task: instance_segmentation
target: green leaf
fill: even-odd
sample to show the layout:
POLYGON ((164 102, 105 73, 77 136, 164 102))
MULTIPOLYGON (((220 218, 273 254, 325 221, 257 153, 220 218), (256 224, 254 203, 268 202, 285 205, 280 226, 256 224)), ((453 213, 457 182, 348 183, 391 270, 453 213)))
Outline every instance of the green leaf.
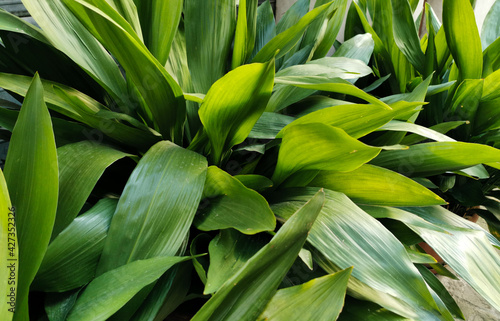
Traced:
POLYGON ((45 311, 47 314, 47 318, 51 321, 65 321, 70 311, 74 305, 82 288, 62 293, 52 292, 54 293, 45 293, 45 311))
POLYGON ((245 63, 254 49, 256 36, 257 22, 257 8, 258 0, 241 0, 239 3, 239 8, 236 29, 233 51, 232 64, 232 69, 234 69, 245 63))
POLYGON ((379 208, 372 210, 379 217, 386 217, 398 220, 403 222, 421 237, 441 256, 450 267, 466 281, 494 307, 500 310, 500 280, 495 276, 499 274, 500 259, 484 233, 479 231, 468 229, 450 225, 439 225, 439 227, 445 230, 445 233, 429 229, 425 226, 413 224, 415 218, 423 217, 421 213, 428 217, 428 208, 405 208, 405 210, 390 208, 379 208))
POLYGON ((180 248, 188 232, 201 198, 206 174, 206 159, 200 155, 179 147, 168 141, 164 141, 156 144, 144 155, 131 175, 120 198, 115 214, 114 214, 97 271, 98 275, 135 260, 150 258, 156 256, 174 256, 180 248))
POLYGON ((58 149, 59 175, 59 194, 57 212, 52 235, 52 239, 68 226, 79 213, 94 187, 97 182, 104 172, 106 168, 118 160, 126 156, 131 156, 115 149, 89 141, 80 142, 66 145, 58 149))
MULTIPOLYGON (((339 270, 354 266, 348 287, 349 291, 357 298, 361 298, 377 303, 390 310, 416 320, 437 319, 437 307, 420 274, 411 261, 404 247, 393 234, 378 221, 359 208, 343 194, 325 189, 326 198, 325 205, 312 228, 307 241, 328 261, 334 264, 339 270)), ((276 215, 285 219, 306 201, 318 188, 286 189, 274 195, 272 208, 276 215)), ((318 263, 330 273, 332 269, 320 262, 318 263)), ((317 258, 314 253, 314 257, 317 262, 317 258)))
POLYGON ((16 271, 18 267, 17 261, 18 259, 18 247, 15 223, 15 212, 12 207, 5 179, 2 171, 0 169, 0 231, 1 229, 0 240, 3 245, 0 251, 0 262, 1 266, 0 273, 1 287, 0 294, 4 299, 0 304, 0 319, 7 321, 11 321, 13 316, 16 305, 16 285, 18 281, 16 271))
POLYGON ((259 119, 255 124, 250 133, 248 137, 252 138, 261 139, 274 139, 283 128, 294 121, 296 119, 293 117, 276 113, 264 112, 259 119))
POLYGON ((100 44, 85 28, 64 4, 62 0, 25 0, 23 3, 30 13, 30 14, 40 26, 49 40, 57 48, 62 51, 85 70, 115 98, 126 97, 127 93, 126 83, 120 72, 119 68, 113 59, 100 44))
POLYGON ((426 176, 439 174, 448 171, 452 171, 462 169, 483 163, 491 163, 500 161, 500 150, 485 145, 459 142, 437 142, 435 143, 427 143, 411 146, 406 150, 383 151, 380 155, 371 162, 372 164, 399 172, 407 176, 426 176))
POLYGON ((182 128, 186 115, 185 102, 181 88, 173 78, 169 75, 164 66, 159 63, 140 40, 126 20, 122 17, 104 0, 77 0, 73 1, 63 0, 66 4, 96 38, 100 40, 107 49, 114 55, 126 72, 129 79, 134 83, 150 110, 164 138, 177 142, 182 142, 182 128))
POLYGON ((193 321, 206 320, 255 320, 260 314, 276 291, 281 281, 293 264, 307 237, 308 233, 324 203, 324 193, 320 191, 293 215, 280 229, 271 241, 245 263, 236 273, 231 276, 201 309, 197 313, 192 319, 193 321))
POLYGON ((424 69, 425 57, 421 49, 419 37, 414 23, 411 9, 407 0, 391 0, 393 11, 393 24, 394 40, 399 48, 410 62, 417 70, 421 71, 424 69))
POLYGON ((493 100, 485 101, 479 103, 478 108, 476 113, 476 117, 473 123, 474 124, 473 133, 478 134, 484 133, 488 130, 492 130, 496 129, 500 127, 500 116, 499 107, 500 99, 493 100))
POLYGON ((22 19, 0 8, 0 30, 10 31, 27 35, 35 39, 44 43, 48 44, 50 43, 44 34, 42 30, 39 29, 22 19))
POLYGON ((292 287, 281 289, 275 294, 260 317, 263 320, 289 321, 296 320, 336 320, 343 307, 346 289, 352 268, 349 268, 342 271, 332 274, 317 278, 303 284, 292 287))
POLYGON ((278 185, 291 175, 297 172, 307 170, 326 170, 351 171, 359 167, 373 158, 378 155, 381 149, 368 146, 354 139, 348 135, 341 129, 319 123, 293 125, 283 131, 283 138, 279 153, 276 169, 272 178, 273 182, 278 185))
POLYGON ((204 291, 205 294, 211 294, 217 292, 228 279, 244 266, 246 262, 260 250, 265 244, 257 238, 244 235, 232 229, 221 230, 221 231, 210 243, 209 248, 210 260, 210 264, 207 275, 207 280, 204 291))
POLYGON ((482 27, 481 34, 481 38, 482 48, 485 49, 497 39, 500 37, 500 25, 497 23, 500 19, 500 1, 495 1, 489 11, 484 20, 482 27))
POLYGON ((214 164, 218 164, 224 152, 233 146, 244 141, 259 118, 262 114, 271 95, 274 78, 274 60, 267 63, 244 65, 230 72, 218 81, 211 87, 200 108, 199 112, 200 118, 211 144, 211 158, 214 164))
POLYGON ((500 39, 496 39, 483 53, 483 72, 482 77, 484 78, 488 76, 492 73, 500 68, 500 39))
MULTIPOLYGON (((431 129, 442 134, 445 134, 449 131, 467 123, 467 121, 449 121, 451 122, 446 122, 442 123, 429 127, 429 129, 431 129)), ((412 134, 407 136, 401 141, 401 144, 406 145, 413 145, 423 141, 427 138, 423 136, 415 134, 412 134)))
POLYGON ((312 10, 302 17, 297 23, 286 30, 280 33, 268 42, 255 56, 251 62, 266 62, 270 60, 274 57, 277 59, 282 57, 293 48, 294 48, 303 35, 309 25, 324 14, 330 8, 331 2, 312 10), (279 50, 279 53, 275 53, 279 50))
POLYGON ((235 175, 234 178, 238 179, 243 185, 250 189, 252 189, 258 191, 266 189, 273 186, 273 182, 271 180, 264 176, 252 174, 249 174, 245 175, 235 175))
POLYGON ((85 213, 79 216, 52 241, 49 246, 33 284, 33 289, 37 289, 45 292, 62 292, 74 289, 87 284, 93 279, 111 220, 116 208, 117 201, 110 199, 103 199, 97 203, 94 207, 85 213))
POLYGON ((334 54, 333 57, 344 57, 349 58, 358 59, 368 64, 374 49, 374 42, 371 34, 367 33, 367 34, 356 35, 356 36, 344 42, 334 54))
POLYGON ((500 69, 485 77, 484 82, 484 87, 482 93, 481 101, 495 100, 496 99, 500 98, 500 69))
POLYGON ((228 61, 233 40, 236 21, 236 12, 234 0, 184 0, 184 17, 188 64, 190 69, 195 92, 207 93, 211 86, 226 73, 228 61))
POLYGON ((136 5, 133 0, 108 0, 107 2, 123 17, 125 18, 139 38, 142 40, 142 32, 141 25, 139 20, 138 11, 136 5))
POLYGON ((451 142, 455 141, 455 140, 445 135, 426 127, 418 125, 411 123, 393 120, 382 126, 381 126, 379 130, 385 130, 394 131, 409 132, 440 142, 451 142))
MULTIPOLYGON (((372 104, 352 104, 340 105, 322 109, 303 116, 286 127, 298 124, 321 123, 337 127, 341 129, 354 138, 359 138, 379 128, 394 118, 405 114, 414 112, 419 107, 421 103, 416 103, 398 102, 390 105, 391 110, 372 104)), ((281 138, 283 131, 276 137, 281 138)))
POLYGON ((326 79, 322 77, 317 77, 286 76, 282 77, 276 77, 275 82, 277 84, 285 84, 307 89, 319 90, 339 93, 349 95, 360 98, 369 102, 389 109, 390 107, 383 102, 368 94, 353 85, 349 82, 340 78, 334 79, 326 79))
POLYGON ((238 180, 222 170, 214 166, 208 168, 206 181, 203 194, 206 199, 202 207, 201 212, 196 217, 194 223, 197 228, 204 231, 232 228, 236 229, 245 234, 254 234, 266 231, 270 231, 274 230, 276 223, 274 215, 265 199, 259 193, 247 188, 238 180))
POLYGON ((474 12, 469 0, 443 0, 443 26, 448 46, 460 72, 460 79, 477 79, 481 78, 482 70, 482 55, 481 42, 474 15, 474 12))
POLYGON ((164 1, 160 0, 153 0, 151 1, 135 1, 140 21, 145 44, 151 53, 156 57, 160 64, 165 65, 169 56, 171 46, 180 21, 183 5, 183 0, 164 1))
POLYGON ((73 308, 70 312, 67 319, 69 321, 98 321, 105 320, 127 303, 131 298, 143 288, 157 279, 175 264, 191 259, 191 257, 156 257, 145 260, 140 260, 132 262, 107 272, 94 279, 86 288, 78 298, 73 308))
POLYGON ((12 203, 16 210, 16 222, 18 234, 19 250, 19 263, 22 268, 18 270, 17 305, 15 320, 23 319, 28 314, 28 295, 29 287, 32 282, 41 263, 50 239, 55 218, 58 195, 58 167, 55 141, 50 116, 43 98, 43 89, 38 73, 34 78, 26 96, 17 121, 13 131, 7 156, 4 172, 12 203))
POLYGON ((412 319, 409 319, 394 313, 384 308, 377 304, 368 301, 362 300, 356 300, 350 297, 346 297, 346 304, 343 310, 338 319, 340 321, 350 321, 354 320, 373 321, 408 321, 412 319))
POLYGON ((322 187, 345 194, 356 203, 374 205, 397 206, 418 206, 441 205, 446 203, 443 199, 421 185, 402 175, 389 170, 371 165, 366 164, 353 171, 348 172, 326 171, 321 171, 309 185, 312 186, 322 187))
POLYGON ((276 25, 274 17, 274 13, 269 0, 267 0, 258 7, 257 12, 257 23, 255 45, 252 53, 250 57, 251 59, 272 39, 276 36, 276 25))

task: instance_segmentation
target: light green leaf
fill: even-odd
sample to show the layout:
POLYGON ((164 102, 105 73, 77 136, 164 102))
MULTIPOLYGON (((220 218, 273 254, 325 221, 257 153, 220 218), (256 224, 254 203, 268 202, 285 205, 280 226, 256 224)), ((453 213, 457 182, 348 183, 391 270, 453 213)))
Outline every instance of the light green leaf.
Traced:
POLYGON ((500 310, 500 280, 497 276, 500 272, 500 258, 483 232, 450 225, 440 225, 446 232, 437 232, 420 225, 416 225, 411 222, 420 217, 422 213, 426 213, 428 208, 422 208, 405 208, 405 210, 390 208, 374 208, 371 212, 375 213, 379 217, 386 217, 402 221, 429 244, 445 261, 458 274, 486 299, 491 305, 500 310))
POLYGON ((2 171, 0 170, 0 238, 2 246, 0 253, 0 262, 1 266, 0 273, 0 294, 4 299, 0 304, 0 319, 7 321, 11 321, 13 316, 16 305, 16 285, 18 281, 16 271, 18 267, 18 251, 17 236, 15 224, 15 212, 12 207, 5 179, 2 171))
POLYGON ((228 279, 242 268, 244 264, 266 244, 257 238, 244 235, 232 229, 221 230, 221 231, 210 243, 209 247, 210 259, 210 264, 207 275, 207 280, 204 291, 205 294, 211 294, 217 292, 220 288, 228 279))
POLYGON ((274 60, 267 63, 244 65, 230 72, 218 81, 211 87, 200 108, 199 112, 200 118, 211 144, 211 158, 214 164, 218 164, 224 152, 233 146, 244 141, 263 112, 272 92, 274 77, 274 60))
MULTIPOLYGON (((348 288, 355 297, 369 300, 397 313, 416 320, 437 319, 437 307, 420 274, 411 261, 403 245, 397 240, 395 236, 378 221, 359 208, 343 194, 325 189, 326 198, 325 205, 312 228, 307 241, 328 261, 336 265, 338 270, 354 266, 348 288)), ((285 219, 306 201, 318 188, 286 189, 274 195, 272 208, 276 215, 285 219)), ((317 262, 330 273, 332 269, 320 262, 317 262)), ((313 252, 316 262, 318 257, 313 252)))
POLYGON ((381 149, 368 146, 354 139, 348 135, 341 129, 319 123, 310 123, 291 126, 284 130, 282 143, 280 149, 276 169, 272 178, 273 182, 278 185, 293 174, 300 171, 311 170, 325 170, 352 171, 373 158, 378 155, 381 149))
POLYGON ((500 25, 498 22, 500 19, 500 1, 495 1, 489 11, 484 20, 482 27, 481 34, 481 38, 482 48, 485 49, 496 40, 496 39, 500 37, 500 25))
MULTIPOLYGON (((429 129, 431 129, 442 134, 445 134, 449 131, 467 123, 467 121, 449 121, 451 122, 446 122, 442 123, 429 127, 429 129)), ((413 145, 423 141, 427 138, 423 136, 415 134, 412 134, 407 136, 401 141, 401 144, 406 145, 413 145)))
POLYGON ((482 94, 481 101, 495 100, 496 99, 500 98, 500 69, 494 72, 486 77, 484 80, 484 86, 482 94))
POLYGON ((474 15, 474 12, 469 0, 443 0, 443 26, 448 46, 460 72, 460 79, 477 79, 481 78, 482 70, 482 55, 481 42, 474 15))
POLYGON ((0 30, 10 31, 27 35, 35 39, 44 43, 49 44, 49 40, 44 35, 43 31, 28 23, 24 20, 0 8, 0 30))
POLYGON ((197 228, 203 231, 217 230, 221 229, 232 228, 236 229, 245 234, 254 234, 266 231, 270 231, 274 230, 276 223, 274 215, 267 202, 259 193, 247 188, 237 179, 215 166, 210 166, 208 170, 203 194, 206 199, 202 206, 201 212, 196 217, 194 223, 197 228))
POLYGON ((374 49, 374 42, 371 34, 368 33, 364 34, 358 35, 344 42, 334 54, 333 57, 344 57, 349 58, 358 59, 368 64, 374 49))
POLYGON ((417 70, 422 71, 424 67, 425 57, 421 49, 419 37, 413 19, 411 9, 407 0, 391 0, 393 13, 393 24, 394 40, 399 48, 410 62, 417 70))
POLYGON ((69 314, 67 320, 70 321, 104 321, 128 302, 137 293, 143 288, 156 280, 175 264, 191 259, 191 257, 155 257, 145 260, 140 260, 132 262, 107 272, 94 279, 81 294, 69 314))
POLYGON ((409 132, 440 142, 451 142, 456 141, 451 138, 432 129, 422 126, 411 123, 393 120, 382 126, 379 130, 399 131, 404 132, 409 132))
POLYGON ((234 32, 236 24, 236 9, 234 0, 184 0, 184 15, 186 42, 188 63, 195 91, 201 93, 207 93, 211 86, 226 73, 229 56, 234 36, 234 32))
POLYGON ((307 237, 308 233, 324 203, 324 193, 320 191, 293 215, 280 229, 273 239, 243 265, 235 274, 231 276, 201 309, 197 313, 192 319, 193 321, 226 320, 255 320, 260 314, 276 291, 283 278, 295 261, 307 237))
POLYGON ((280 33, 268 42, 256 55, 251 62, 266 62, 270 60, 274 57, 277 59, 282 57, 293 48, 299 41, 309 25, 324 14, 330 8, 331 2, 312 10, 302 17, 297 23, 286 30, 280 33), (279 50, 278 54, 275 53, 279 50))
POLYGON ((12 203, 16 210, 16 224, 18 233, 19 251, 19 265, 23 267, 18 270, 17 302, 15 320, 21 320, 28 315, 28 295, 29 287, 38 271, 50 239, 55 218, 58 195, 58 167, 55 141, 50 116, 43 98, 43 88, 38 74, 36 74, 28 91, 12 134, 4 171, 12 203))
POLYGON ((79 216, 54 239, 50 244, 45 255, 32 287, 45 292, 62 292, 74 289, 85 285, 93 279, 96 269, 104 244, 111 219, 116 209, 117 201, 110 199, 103 199, 97 203, 94 207, 85 213, 79 216))
POLYGON ((303 284, 292 287, 281 289, 274 295, 259 319, 266 320, 286 321, 299 320, 336 320, 343 307, 346 289, 352 268, 349 268, 342 271, 332 274, 317 278, 303 284))
POLYGON ((257 24, 257 10, 258 0, 241 0, 239 3, 239 7, 236 30, 233 49, 232 66, 232 70, 245 63, 254 49, 255 43, 257 24))
POLYGON ((135 1, 141 25, 144 42, 150 51, 158 60, 164 66, 169 56, 171 46, 180 21, 183 5, 183 0, 171 0, 167 1, 159 0, 151 0, 147 1, 135 1))
POLYGON ((492 73, 500 68, 500 39, 496 39, 483 53, 483 70, 482 77, 484 78, 488 76, 492 73))
POLYGON ((434 175, 450 171, 459 170, 479 164, 484 163, 491 163, 500 161, 500 150, 485 145, 459 142, 437 142, 435 143, 427 143, 410 146, 407 150, 384 151, 375 159, 371 163, 378 166, 393 170, 408 176, 425 176, 434 175))
POLYGON ((126 72, 128 77, 135 85, 142 96, 153 116, 164 138, 177 142, 182 142, 182 128, 186 115, 185 102, 181 88, 166 70, 142 43, 126 20, 122 17, 104 0, 63 0, 66 4, 95 37, 99 39, 108 50, 114 55, 126 72))
POLYGON ((115 149, 89 141, 84 141, 66 145, 58 149, 59 177, 59 194, 57 212, 54 227, 52 233, 52 239, 68 226, 79 213, 94 187, 106 168, 118 160, 126 156, 132 156, 115 149))
POLYGON ((97 271, 98 275, 135 260, 150 258, 156 256, 174 256, 180 248, 188 232, 201 198, 206 174, 206 160, 200 155, 179 147, 168 141, 163 141, 155 145, 144 155, 131 175, 120 198, 117 209, 113 217, 97 271))
POLYGON ((248 174, 244 175, 235 175, 234 178, 238 179, 243 185, 250 189, 256 190, 257 191, 263 190, 273 186, 273 182, 271 180, 264 176, 252 174, 248 174))
POLYGON ((418 206, 441 205, 446 203, 443 199, 421 185, 402 175, 386 169, 371 165, 366 164, 353 171, 348 172, 326 171, 321 171, 309 185, 312 186, 322 187, 345 194, 356 203, 374 205, 397 206, 418 206))
POLYGON ((121 16, 125 18, 139 38, 143 41, 143 36, 136 5, 133 0, 106 0, 121 16))

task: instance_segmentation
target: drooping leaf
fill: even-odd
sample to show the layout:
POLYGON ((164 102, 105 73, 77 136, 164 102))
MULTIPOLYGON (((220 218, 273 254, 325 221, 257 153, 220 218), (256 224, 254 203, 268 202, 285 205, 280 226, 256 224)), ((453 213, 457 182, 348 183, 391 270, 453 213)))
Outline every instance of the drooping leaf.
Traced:
POLYGON ((177 142, 182 142, 182 128, 186 115, 185 102, 181 88, 166 70, 142 43, 126 20, 118 13, 104 0, 77 0, 73 1, 63 0, 66 4, 94 36, 100 40, 103 44, 116 58, 127 73, 127 77, 133 82, 140 93, 152 114, 164 138, 177 142))
POLYGON ((326 171, 321 171, 309 185, 312 186, 322 187, 345 194, 356 203, 363 204, 394 206, 418 206, 441 205, 446 203, 443 199, 421 185, 402 175, 386 169, 371 165, 366 164, 353 171, 348 172, 326 171))
POLYGON ((50 116, 43 98, 43 88, 39 76, 36 74, 28 91, 12 134, 4 170, 7 184, 12 203, 16 210, 16 222, 18 234, 19 250, 19 265, 23 267, 18 270, 17 305, 14 320, 22 320, 28 314, 28 295, 29 287, 32 282, 41 263, 50 239, 55 218, 58 195, 58 168, 55 141, 50 116))
POLYGON ((443 0, 443 26, 448 46, 459 70, 461 79, 477 79, 481 78, 482 70, 482 55, 481 42, 474 15, 474 12, 469 0, 443 0))
POLYGON ((273 239, 243 265, 236 273, 231 276, 211 298, 197 313, 192 319, 193 321, 206 320, 255 320, 260 314, 276 291, 281 281, 290 268, 297 257, 307 237, 308 233, 323 205, 324 199, 324 193, 320 191, 293 215, 280 229, 273 239))
POLYGON ((236 12, 234 0, 184 0, 184 13, 186 44, 188 63, 195 91, 201 93, 207 93, 211 86, 226 73, 227 64, 234 35, 234 31, 236 24, 236 12))
POLYGON ((314 279, 306 283, 292 287, 281 289, 275 294, 260 317, 261 320, 291 321, 294 320, 336 320, 342 309, 344 302, 346 288, 352 269, 353 268, 349 268, 342 271, 319 278, 314 279))
POLYGON ((17 236, 15 222, 15 211, 12 207, 5 179, 2 171, 0 169, 0 224, 1 232, 0 236, 2 247, 0 251, 0 261, 1 267, 0 272, 1 280, 0 284, 1 288, 0 293, 4 299, 0 305, 0 319, 7 321, 12 320, 16 305, 16 292, 17 276, 16 271, 18 268, 18 251, 17 236))
POLYGON ((462 169, 482 163, 491 163, 500 161, 500 150, 489 146, 478 144, 458 142, 438 142, 434 143, 427 143, 410 146, 408 150, 402 150, 384 151, 375 159, 371 163, 378 166, 393 170, 408 176, 425 176, 439 174, 444 172, 462 169))
POLYGON ((219 164, 223 153, 233 146, 242 142, 247 137, 254 125, 263 113, 272 91, 274 76, 274 60, 267 63, 244 65, 230 72, 218 81, 211 87, 200 108, 199 112, 200 118, 211 144, 211 158, 214 164, 219 164))
POLYGON ((155 145, 144 155, 131 175, 123 192, 112 220, 101 258, 98 266, 97 275, 101 274, 132 261, 149 258, 156 256, 174 256, 180 248, 188 232, 201 198, 206 174, 206 160, 200 155, 177 146, 170 142, 164 141, 155 145))
POLYGON ((93 279, 111 220, 116 208, 117 201, 112 199, 103 199, 87 212, 79 216, 52 241, 49 246, 33 284, 33 288, 43 291, 50 292, 62 292, 71 290, 85 285, 93 279))
POLYGON ((278 185, 293 174, 299 171, 310 170, 327 170, 348 171, 353 170, 372 159, 380 152, 380 148, 370 147, 354 139, 348 135, 341 129, 319 123, 310 123, 291 126, 284 130, 282 142, 279 153, 277 166, 272 178, 273 182, 278 185))
POLYGON ((52 240, 63 230, 68 226, 79 213, 95 185, 107 167, 118 160, 129 155, 115 149, 89 141, 82 142, 66 145, 58 149, 59 177, 59 194, 57 212, 52 235, 52 240))
POLYGON ((10 31, 27 35, 37 40, 48 44, 49 40, 44 35, 43 31, 30 24, 24 20, 0 8, 0 30, 10 31))
POLYGON ((143 288, 156 280, 166 271, 176 264, 190 259, 192 257, 170 257, 161 256, 148 259, 134 261, 100 275, 91 282, 82 293, 77 300, 67 319, 69 321, 104 321, 124 305, 137 293, 143 288))
POLYGON ((246 236, 231 229, 221 230, 221 232, 210 243, 209 247, 210 259, 210 264, 207 275, 207 281, 205 285, 204 293, 209 294, 217 292, 224 283, 234 274, 253 256, 266 244, 255 237, 246 236))
POLYGON ((204 231, 232 228, 236 229, 245 234, 254 234, 265 231, 270 231, 274 230, 276 223, 274 215, 265 199, 258 193, 247 188, 235 178, 215 166, 210 166, 208 170, 203 194, 206 199, 203 207, 196 217, 194 223, 197 228, 204 231))

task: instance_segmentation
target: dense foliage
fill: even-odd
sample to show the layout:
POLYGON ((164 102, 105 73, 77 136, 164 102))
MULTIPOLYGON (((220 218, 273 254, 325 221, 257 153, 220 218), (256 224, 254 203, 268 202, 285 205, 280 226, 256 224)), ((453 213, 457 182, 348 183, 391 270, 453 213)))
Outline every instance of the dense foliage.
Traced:
POLYGON ((459 320, 464 316, 448 292, 428 267, 448 277, 455 276, 419 247, 423 241, 493 306, 500 310, 500 258, 494 248, 500 248, 500 205, 499 201, 500 137, 500 34, 496 25, 500 15, 500 0, 493 7, 479 36, 470 0, 443 0, 443 25, 428 4, 415 22, 416 0, 358 0, 347 6, 347 0, 318 1, 310 12, 308 0, 297 0, 276 25, 270 3, 248 0, 216 0, 22 0, 40 28, 0 10, 0 86, 12 94, 14 101, 0 101, 0 135, 10 142, 5 167, 0 173, 0 287, 1 320, 162 320, 172 318, 210 320, 459 320), (476 206, 489 225, 490 232, 463 218, 476 206), (335 41, 346 13, 345 43, 335 41))

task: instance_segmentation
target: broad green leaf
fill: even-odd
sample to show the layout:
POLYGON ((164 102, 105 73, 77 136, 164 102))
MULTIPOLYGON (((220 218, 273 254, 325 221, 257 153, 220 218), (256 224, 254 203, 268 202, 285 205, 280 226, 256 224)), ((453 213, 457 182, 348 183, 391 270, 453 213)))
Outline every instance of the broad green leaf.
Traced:
POLYGON ((193 321, 206 320, 256 320, 276 291, 281 281, 293 264, 306 240, 308 233, 324 203, 324 192, 320 191, 294 214, 280 229, 273 239, 246 262, 236 273, 231 276, 211 298, 197 313, 192 319, 193 321))
POLYGON ((218 81, 211 87, 200 108, 199 112, 200 118, 211 144, 211 158, 214 164, 218 164, 224 152, 233 146, 244 141, 263 112, 271 95, 274 78, 274 60, 267 63, 244 65, 230 72, 218 81))
POLYGON ((233 40, 236 21, 236 12, 234 0, 184 0, 184 17, 188 64, 190 69, 195 92, 207 93, 212 85, 226 73, 228 61, 233 40))
POLYGON ((232 69, 234 69, 245 63, 254 49, 255 43, 257 24, 257 8, 258 0, 241 0, 239 3, 239 7, 233 51, 232 64, 232 69))
POLYGON ((199 230, 206 231, 233 228, 245 234, 254 234, 266 231, 270 231, 274 230, 276 223, 274 215, 265 199, 259 193, 247 188, 237 179, 215 166, 208 167, 208 170, 203 195, 205 199, 201 211, 195 218, 194 224, 199 230))
POLYGON ((143 260, 134 261, 100 275, 91 282, 82 293, 77 300, 67 319, 69 321, 98 321, 105 320, 124 305, 137 293, 143 288, 156 280, 171 267, 176 264, 190 259, 192 257, 169 257, 161 256, 143 260))
POLYGON ((443 26, 448 46, 460 72, 460 79, 477 79, 481 78, 482 70, 482 55, 481 42, 474 15, 474 12, 469 0, 443 0, 443 26))
POLYGON ((483 70, 482 77, 484 78, 488 76, 492 73, 500 68, 500 39, 496 39, 483 53, 483 70))
POLYGON ((484 233, 476 230, 460 228, 450 225, 440 225, 439 227, 445 230, 445 233, 429 229, 425 226, 413 224, 413 220, 420 219, 420 213, 425 213, 428 208, 406 208, 406 210, 391 208, 375 208, 369 213, 373 213, 379 217, 385 217, 401 221, 409 227, 421 237, 443 258, 448 265, 486 299, 495 309, 500 309, 500 279, 496 277, 499 273, 500 259, 484 233))
POLYGON ((202 194, 206 173, 206 160, 200 155, 179 147, 168 141, 164 141, 156 144, 144 155, 131 175, 120 198, 116 211, 113 217, 100 261, 98 266, 97 275, 136 260, 149 258, 157 256, 174 256, 180 248, 189 230, 202 194))
POLYGON ((253 59, 254 56, 272 39, 276 36, 276 25, 274 17, 274 13, 269 0, 267 0, 259 6, 257 10, 257 23, 255 45, 252 53, 249 60, 253 59))
POLYGON ((277 35, 266 44, 255 56, 251 62, 266 62, 270 60, 274 57, 277 59, 282 57, 293 48, 299 41, 309 25, 324 14, 329 9, 331 2, 312 10, 305 15, 294 25, 277 35), (279 53, 275 53, 279 50, 279 53))
MULTIPOLYGON (((378 221, 359 208, 342 193, 325 190, 326 198, 325 204, 312 228, 307 241, 328 260, 341 269, 353 266, 352 275, 348 286, 349 290, 360 296, 382 305, 392 311, 416 320, 437 319, 437 307, 420 274, 411 261, 403 245, 397 240, 395 236, 378 221)), ((276 215, 285 219, 306 201, 318 188, 301 188, 285 190, 274 196, 272 208, 276 215)), ((328 267, 327 272, 332 273, 328 267)))
POLYGON ((24 0, 23 3, 37 23, 43 30, 46 36, 55 47, 63 52, 84 69, 115 98, 124 97, 127 95, 126 83, 120 72, 119 68, 113 59, 100 44, 85 28, 64 4, 62 0, 24 0))
POLYGON ((358 59, 368 64, 374 49, 374 42, 371 34, 368 33, 364 34, 358 35, 344 42, 334 54, 333 57, 344 57, 349 58, 358 59))
POLYGON ((481 101, 495 100, 496 99, 500 98, 500 69, 494 72, 486 77, 484 80, 484 87, 482 93, 481 101))
POLYGON ((129 155, 110 147, 89 141, 84 141, 66 145, 58 149, 59 177, 59 194, 57 212, 52 235, 52 239, 68 226, 79 213, 94 187, 106 168, 118 160, 129 155))
POLYGON ((63 0, 65 3, 90 31, 114 55, 126 72, 129 79, 134 83, 150 110, 164 138, 177 142, 182 142, 182 128, 186 115, 185 102, 181 88, 139 39, 126 20, 122 17, 104 0, 77 0, 73 1, 63 0))
POLYGON ((434 175, 450 171, 459 170, 479 164, 484 163, 492 163, 500 161, 500 150, 489 146, 479 144, 458 142, 438 142, 434 143, 427 143, 410 146, 407 150, 384 151, 376 158, 371 163, 378 166, 393 170, 408 176, 425 176, 434 175))
POLYGON ((418 125, 411 123, 393 120, 382 126, 381 126, 379 130, 400 131, 405 132, 409 132, 440 142, 451 142, 455 141, 455 140, 445 135, 426 127, 418 125))
POLYGON ((96 269, 104 244, 111 219, 116 209, 117 201, 112 199, 103 199, 97 203, 94 207, 85 213, 79 216, 54 239, 50 244, 45 255, 32 287, 45 292, 62 292, 74 289, 85 285, 93 279, 96 269))
POLYGON ((15 209, 12 207, 5 179, 2 171, 0 169, 0 226, 1 232, 0 236, 2 247, 0 251, 0 261, 1 267, 0 274, 1 280, 0 284, 1 288, 0 293, 4 299, 0 305, 0 319, 7 321, 12 320, 16 305, 16 285, 18 281, 17 275, 18 263, 18 249, 17 236, 15 222, 15 209))
MULTIPOLYGON (((421 103, 416 103, 398 102, 390 105, 391 109, 389 110, 380 106, 371 104, 352 104, 340 105, 322 109, 303 116, 293 122, 289 126, 293 126, 297 124, 317 123, 321 123, 337 127, 344 130, 348 134, 354 138, 359 138, 379 128, 394 118, 409 113, 414 113, 421 103)), ((283 131, 276 137, 281 138, 283 131)))
POLYGON ((419 37, 413 21, 412 12, 407 0, 391 0, 393 12, 393 24, 394 40, 399 48, 410 62, 417 70, 422 71, 424 67, 425 57, 421 49, 419 37))
POLYGON ((205 294, 211 294, 217 292, 224 283, 234 274, 253 256, 266 244, 257 238, 244 235, 232 229, 221 230, 221 231, 210 243, 209 247, 210 259, 210 264, 207 275, 207 280, 204 291, 205 294))
POLYGON ((156 57, 160 64, 165 65, 169 56, 171 46, 180 21, 183 5, 183 0, 177 0, 164 1, 160 0, 150 0, 148 1, 136 1, 138 15, 139 15, 144 42, 152 54, 156 57))
POLYGON ((315 279, 303 284, 278 290, 269 303, 259 319, 266 320, 286 321, 299 320, 336 320, 343 307, 347 284, 353 268, 349 268, 342 271, 315 279))
POLYGON ((500 19, 500 1, 496 0, 488 13, 485 18, 482 27, 481 34, 481 38, 482 48, 485 49, 496 40, 500 37, 500 25, 498 22, 500 19))
POLYGON ((34 78, 25 98, 19 117, 13 130, 4 170, 6 180, 12 204, 16 209, 16 225, 18 233, 19 253, 19 262, 17 294, 17 305, 14 320, 21 320, 28 315, 28 294, 29 288, 39 268, 49 242, 55 218, 58 195, 58 167, 55 141, 50 116, 43 98, 43 89, 38 73, 34 78))
POLYGON ((29 36, 35 39, 44 43, 49 44, 49 40, 45 36, 43 31, 28 23, 24 20, 0 8, 0 30, 10 31, 12 32, 21 33, 29 36))
POLYGON ((286 126, 294 121, 296 118, 289 116, 283 114, 264 112, 259 119, 255 124, 250 133, 248 137, 252 138, 261 139, 274 139, 279 132, 286 126))
POLYGON ((368 146, 354 139, 348 135, 342 129, 318 123, 292 125, 284 130, 282 143, 280 148, 277 165, 272 178, 273 182, 278 185, 293 174, 299 171, 310 170, 326 170, 351 171, 359 167, 373 158, 378 155, 381 149, 368 146))
POLYGON ((360 98, 370 103, 390 109, 388 105, 361 90, 347 81, 339 78, 335 79, 329 79, 322 77, 318 77, 312 76, 308 77, 294 76, 285 76, 281 77, 276 77, 275 82, 277 84, 281 84, 290 85, 302 88, 309 89, 333 92, 349 95, 360 98))
POLYGON ((363 204, 393 206, 426 206, 447 204, 444 200, 426 188, 410 179, 402 175, 386 169, 371 165, 366 164, 353 171, 348 172, 326 171, 321 171, 309 185, 321 187, 346 194, 351 199, 356 203, 363 204))

